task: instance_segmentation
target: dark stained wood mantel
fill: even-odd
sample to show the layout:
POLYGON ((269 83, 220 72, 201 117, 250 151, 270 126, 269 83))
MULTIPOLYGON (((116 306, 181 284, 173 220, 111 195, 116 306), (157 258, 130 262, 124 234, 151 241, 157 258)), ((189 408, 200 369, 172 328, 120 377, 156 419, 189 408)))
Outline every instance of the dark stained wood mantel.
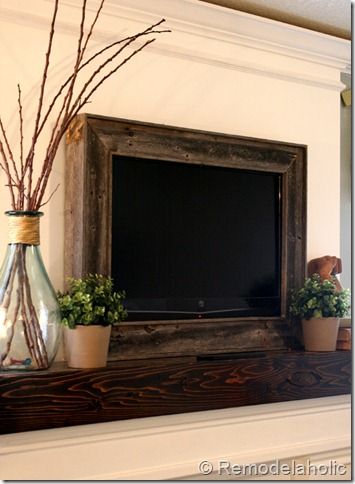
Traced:
POLYGON ((275 352, 228 355, 210 355, 198 357, 179 357, 112 362, 106 368, 87 370, 68 369, 64 364, 57 364, 47 371, 25 372, 4 372, 0 374, 0 430, 1 434, 154 416, 235 407, 345 394, 351 392, 351 352, 345 351, 313 353, 291 351, 275 352))

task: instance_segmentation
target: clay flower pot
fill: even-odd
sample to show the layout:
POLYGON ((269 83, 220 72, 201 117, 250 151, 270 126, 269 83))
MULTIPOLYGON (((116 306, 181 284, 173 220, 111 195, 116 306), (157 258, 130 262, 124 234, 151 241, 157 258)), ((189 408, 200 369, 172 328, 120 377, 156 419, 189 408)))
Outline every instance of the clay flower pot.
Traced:
POLYGON ((106 367, 108 352, 111 330, 111 326, 91 325, 86 326, 82 325, 77 325, 75 329, 70 329, 65 326, 64 336, 65 350, 68 366, 72 368, 95 368, 106 367))
POLYGON ((339 326, 339 318, 312 318, 308 320, 303 319, 302 323, 305 351, 335 351, 339 326))

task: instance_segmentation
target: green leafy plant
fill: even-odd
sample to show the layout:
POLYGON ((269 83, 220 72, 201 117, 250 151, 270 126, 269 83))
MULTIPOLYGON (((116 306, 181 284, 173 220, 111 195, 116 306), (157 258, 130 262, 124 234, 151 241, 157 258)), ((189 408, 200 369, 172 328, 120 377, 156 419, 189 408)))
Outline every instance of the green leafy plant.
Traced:
POLYGON ((306 279, 303 287, 298 290, 293 292, 291 300, 290 313, 295 316, 305 319, 315 318, 338 317, 343 317, 349 314, 350 306, 350 292, 347 288, 340 291, 336 290, 335 283, 330 280, 324 280, 323 282, 318 274, 313 274, 312 277, 306 279))
POLYGON ((105 326, 118 324, 127 317, 127 313, 122 303, 125 297, 125 292, 115 292, 113 289, 113 281, 111 277, 97 274, 90 274, 82 278, 77 279, 73 278, 68 278, 68 283, 69 287, 67 293, 58 293, 58 301, 62 316, 62 323, 72 329, 79 325, 100 325, 105 326))

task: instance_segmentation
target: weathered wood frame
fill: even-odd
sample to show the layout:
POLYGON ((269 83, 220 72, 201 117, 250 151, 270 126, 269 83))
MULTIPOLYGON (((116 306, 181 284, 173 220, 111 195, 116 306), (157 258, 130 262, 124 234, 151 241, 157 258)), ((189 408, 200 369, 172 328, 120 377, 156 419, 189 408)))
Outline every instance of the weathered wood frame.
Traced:
POLYGON ((110 274, 111 266, 111 228, 112 160, 113 155, 230 167, 276 173, 282 176, 282 205, 281 230, 282 234, 281 263, 281 317, 253 317, 199 320, 151 321, 122 324, 114 330, 111 340, 111 359, 130 359, 163 356, 190 355, 289 348, 297 345, 288 314, 289 299, 291 289, 300 286, 304 278, 306 261, 306 195, 307 181, 306 146, 300 145, 144 123, 85 114, 77 117, 67 133, 66 157, 65 234, 65 275, 78 277, 90 272, 110 274))

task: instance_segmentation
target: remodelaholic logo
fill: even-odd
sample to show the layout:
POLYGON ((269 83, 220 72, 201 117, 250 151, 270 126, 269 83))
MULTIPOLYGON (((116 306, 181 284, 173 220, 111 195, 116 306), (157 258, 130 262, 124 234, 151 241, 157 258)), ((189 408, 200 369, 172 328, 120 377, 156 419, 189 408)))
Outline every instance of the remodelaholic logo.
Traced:
POLYGON ((228 460, 223 460, 213 463, 207 460, 201 461, 198 465, 198 469, 200 473, 206 476, 215 473, 220 476, 265 476, 269 475, 278 476, 312 476, 321 478, 325 476, 329 477, 344 476, 347 470, 345 465, 338 463, 334 460, 331 460, 327 463, 315 464, 308 459, 300 464, 300 460, 292 460, 288 462, 276 460, 271 463, 249 464, 234 464, 228 460))

